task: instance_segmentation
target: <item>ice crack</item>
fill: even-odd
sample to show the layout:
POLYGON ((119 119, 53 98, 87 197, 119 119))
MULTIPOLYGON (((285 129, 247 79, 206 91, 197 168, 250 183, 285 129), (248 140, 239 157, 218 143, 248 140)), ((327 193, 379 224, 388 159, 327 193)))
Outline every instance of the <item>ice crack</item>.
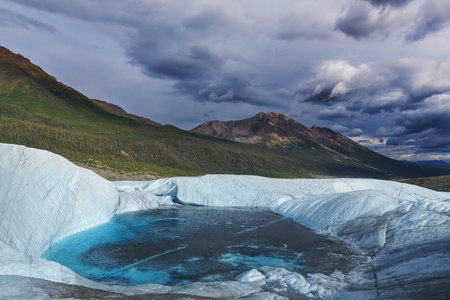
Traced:
POLYGON ((145 259, 129 265, 125 266, 114 271, 110 272, 105 275, 98 277, 92 280, 97 281, 108 276, 112 276, 123 271, 136 266, 143 263, 155 258, 171 253, 177 251, 182 250, 188 247, 189 246, 181 246, 179 247, 174 249, 168 250, 159 254, 154 255, 145 259))
POLYGON ((284 217, 277 220, 269 222, 265 224, 263 224, 259 226, 251 228, 238 232, 234 233, 234 235, 242 234, 248 232, 253 231, 266 226, 279 222, 285 219, 287 219, 287 217, 284 217))

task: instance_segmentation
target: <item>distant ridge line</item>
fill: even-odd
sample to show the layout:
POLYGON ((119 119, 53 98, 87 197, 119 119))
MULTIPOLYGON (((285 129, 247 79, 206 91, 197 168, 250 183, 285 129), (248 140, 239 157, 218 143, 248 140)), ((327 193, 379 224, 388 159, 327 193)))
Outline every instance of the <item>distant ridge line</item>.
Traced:
POLYGON ((106 110, 112 113, 130 118, 140 122, 160 127, 163 126, 163 125, 150 119, 133 114, 129 113, 119 106, 102 100, 94 99, 89 99, 106 110))

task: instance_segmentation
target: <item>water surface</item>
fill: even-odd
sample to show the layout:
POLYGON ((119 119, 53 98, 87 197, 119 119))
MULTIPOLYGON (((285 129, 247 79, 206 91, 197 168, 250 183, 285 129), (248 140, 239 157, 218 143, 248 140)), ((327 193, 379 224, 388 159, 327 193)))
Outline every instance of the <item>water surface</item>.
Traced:
POLYGON ((193 207, 186 206, 181 208, 149 210, 117 215, 110 222, 68 237, 51 247, 42 257, 59 262, 81 275, 92 280, 115 285, 137 285, 151 283, 170 285, 178 285, 198 281, 215 281, 232 280, 238 275, 247 270, 264 266, 282 267, 302 274, 313 273, 330 274, 336 270, 349 271, 357 265, 359 258, 353 250, 337 240, 318 235, 306 228, 269 210, 252 208, 227 208, 193 207))

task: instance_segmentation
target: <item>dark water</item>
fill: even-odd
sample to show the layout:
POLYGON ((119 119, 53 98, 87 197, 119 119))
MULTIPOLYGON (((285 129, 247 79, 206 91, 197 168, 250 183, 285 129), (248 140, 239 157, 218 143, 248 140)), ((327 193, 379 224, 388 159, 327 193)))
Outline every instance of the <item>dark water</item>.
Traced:
POLYGON ((304 274, 309 273, 319 273, 330 274, 337 269, 345 272, 354 268, 359 260, 355 252, 340 242, 315 234, 310 230, 268 210, 244 208, 227 208, 184 207, 171 209, 161 209, 122 214, 116 216, 108 223, 69 237, 56 244, 45 253, 42 257, 61 263, 81 275, 92 280, 114 285, 137 285, 149 283, 155 283, 167 285, 178 285, 198 281, 213 281, 232 280, 238 275, 247 270, 264 266, 281 267, 304 274))

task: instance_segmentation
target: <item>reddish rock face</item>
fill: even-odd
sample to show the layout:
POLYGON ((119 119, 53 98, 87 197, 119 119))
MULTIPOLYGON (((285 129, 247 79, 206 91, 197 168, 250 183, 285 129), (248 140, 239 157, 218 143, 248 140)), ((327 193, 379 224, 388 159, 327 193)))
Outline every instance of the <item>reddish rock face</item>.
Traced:
POLYGON ((201 124, 191 131, 209 134, 236 141, 254 144, 259 144, 271 147, 277 147, 296 146, 310 148, 319 147, 326 148, 334 146, 338 146, 350 151, 357 150, 368 151, 368 149, 348 138, 327 128, 314 127, 310 128, 305 126, 294 120, 282 114, 274 112, 267 114, 261 112, 256 115, 247 119, 235 121, 213 121, 201 124))

